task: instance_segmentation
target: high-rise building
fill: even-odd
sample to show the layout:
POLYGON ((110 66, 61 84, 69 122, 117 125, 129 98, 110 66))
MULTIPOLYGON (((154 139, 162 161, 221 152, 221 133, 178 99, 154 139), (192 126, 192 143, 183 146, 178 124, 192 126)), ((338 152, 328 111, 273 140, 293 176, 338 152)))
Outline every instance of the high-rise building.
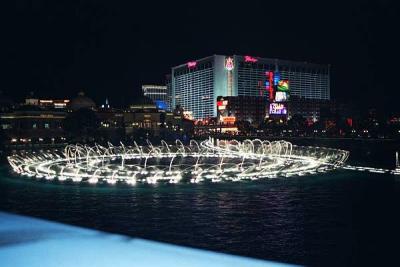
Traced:
POLYGON ((235 55, 230 56, 218 55, 214 55, 202 59, 190 61, 186 63, 172 68, 171 73, 171 102, 172 106, 181 105, 186 112, 191 113, 192 117, 196 119, 200 119, 217 116, 216 102, 218 96, 264 96, 272 99, 273 91, 270 90, 270 73, 278 74, 278 78, 284 80, 288 80, 290 87, 290 95, 296 96, 301 98, 310 99, 330 100, 330 80, 329 65, 323 65, 304 62, 298 62, 285 60, 235 55))
POLYGON ((143 93, 144 96, 150 98, 156 105, 159 109, 169 110, 170 108, 170 102, 168 97, 167 86, 155 85, 142 85, 142 89, 143 93))
POLYGON ((168 73, 165 77, 165 82, 167 89, 167 98, 168 110, 172 110, 176 107, 172 106, 172 86, 171 75, 169 74, 168 73))

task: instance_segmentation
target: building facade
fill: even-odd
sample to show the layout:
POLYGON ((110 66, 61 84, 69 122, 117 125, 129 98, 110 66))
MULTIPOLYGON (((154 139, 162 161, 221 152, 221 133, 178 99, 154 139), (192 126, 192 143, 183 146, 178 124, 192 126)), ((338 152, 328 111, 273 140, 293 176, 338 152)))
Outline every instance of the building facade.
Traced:
POLYGON ((193 61, 188 62, 172 68, 171 73, 171 101, 172 106, 180 105, 196 119, 202 119, 217 116, 216 100, 218 96, 252 96, 271 97, 272 91, 268 90, 266 86, 270 81, 268 74, 272 72, 278 73, 280 79, 288 80, 290 85, 290 95, 296 96, 300 98, 309 99, 330 100, 330 66, 303 62, 298 62, 285 60, 235 55, 230 56, 218 55, 208 57, 193 61))
POLYGON ((0 113, 0 128, 4 133, 6 138, 5 142, 8 144, 24 144, 39 143, 46 142, 44 143, 65 142, 65 135, 63 127, 63 122, 67 115, 67 111, 47 110, 34 106, 22 106, 21 108, 5 113, 0 113))
POLYGON ((143 93, 144 96, 149 98, 155 103, 158 108, 165 110, 170 110, 169 98, 168 95, 167 86, 157 85, 142 85, 142 89, 143 93))
POLYGON ((219 123, 226 123, 235 122, 233 123, 247 122, 254 126, 260 125, 265 119, 267 111, 268 101, 267 97, 263 96, 228 96, 226 97, 218 97, 217 106, 218 114, 217 118, 219 123))
POLYGON ((172 84, 171 75, 169 74, 168 73, 165 77, 165 82, 167 90, 167 100, 168 110, 171 111, 176 107, 174 106, 172 106, 172 84))

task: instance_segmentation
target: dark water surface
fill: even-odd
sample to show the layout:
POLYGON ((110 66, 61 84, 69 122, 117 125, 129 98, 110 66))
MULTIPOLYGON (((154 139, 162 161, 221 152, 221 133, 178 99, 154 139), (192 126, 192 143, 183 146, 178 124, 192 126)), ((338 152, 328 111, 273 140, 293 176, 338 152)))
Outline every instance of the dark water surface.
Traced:
POLYGON ((394 264, 400 243, 397 239, 400 226, 395 217, 399 211, 400 179, 390 175, 362 173, 341 170, 321 176, 314 176, 247 182, 208 184, 149 185, 125 186, 107 186, 72 184, 61 184, 11 176, 7 167, 0 168, 0 209, 6 211, 112 232, 182 245, 277 261, 309 265, 330 266, 379 265, 394 264))

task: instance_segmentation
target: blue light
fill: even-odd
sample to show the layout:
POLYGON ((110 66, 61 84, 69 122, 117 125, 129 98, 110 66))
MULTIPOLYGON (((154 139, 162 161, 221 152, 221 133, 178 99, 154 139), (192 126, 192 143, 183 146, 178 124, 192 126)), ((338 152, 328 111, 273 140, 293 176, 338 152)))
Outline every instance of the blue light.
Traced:
POLYGON ((276 71, 274 74, 274 85, 276 86, 278 83, 280 79, 280 73, 276 71))
POLYGON ((155 100, 154 103, 155 103, 157 108, 162 110, 166 110, 167 108, 168 107, 166 102, 161 100, 155 100))

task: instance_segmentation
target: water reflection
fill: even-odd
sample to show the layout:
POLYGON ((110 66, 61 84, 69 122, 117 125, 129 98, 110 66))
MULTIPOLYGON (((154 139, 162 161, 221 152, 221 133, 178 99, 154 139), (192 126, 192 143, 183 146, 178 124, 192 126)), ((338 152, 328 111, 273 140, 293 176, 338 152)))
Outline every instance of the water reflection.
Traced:
MULTIPOLYGON (((303 264, 323 263, 341 265, 345 265, 354 261, 352 251, 360 246, 357 242, 359 225, 364 219, 372 215, 360 210, 359 204, 375 206, 390 206, 388 194, 394 194, 392 176, 364 174, 341 171, 320 177, 316 176, 237 183, 164 185, 156 186, 144 185, 132 186, 99 186, 76 184, 67 185, 10 178, 4 171, 0 175, 0 209, 98 229, 177 244, 279 261, 303 264), (374 197, 366 198, 366 188, 373 192, 374 197)), ((382 211, 383 224, 385 216, 391 216, 382 211)))

